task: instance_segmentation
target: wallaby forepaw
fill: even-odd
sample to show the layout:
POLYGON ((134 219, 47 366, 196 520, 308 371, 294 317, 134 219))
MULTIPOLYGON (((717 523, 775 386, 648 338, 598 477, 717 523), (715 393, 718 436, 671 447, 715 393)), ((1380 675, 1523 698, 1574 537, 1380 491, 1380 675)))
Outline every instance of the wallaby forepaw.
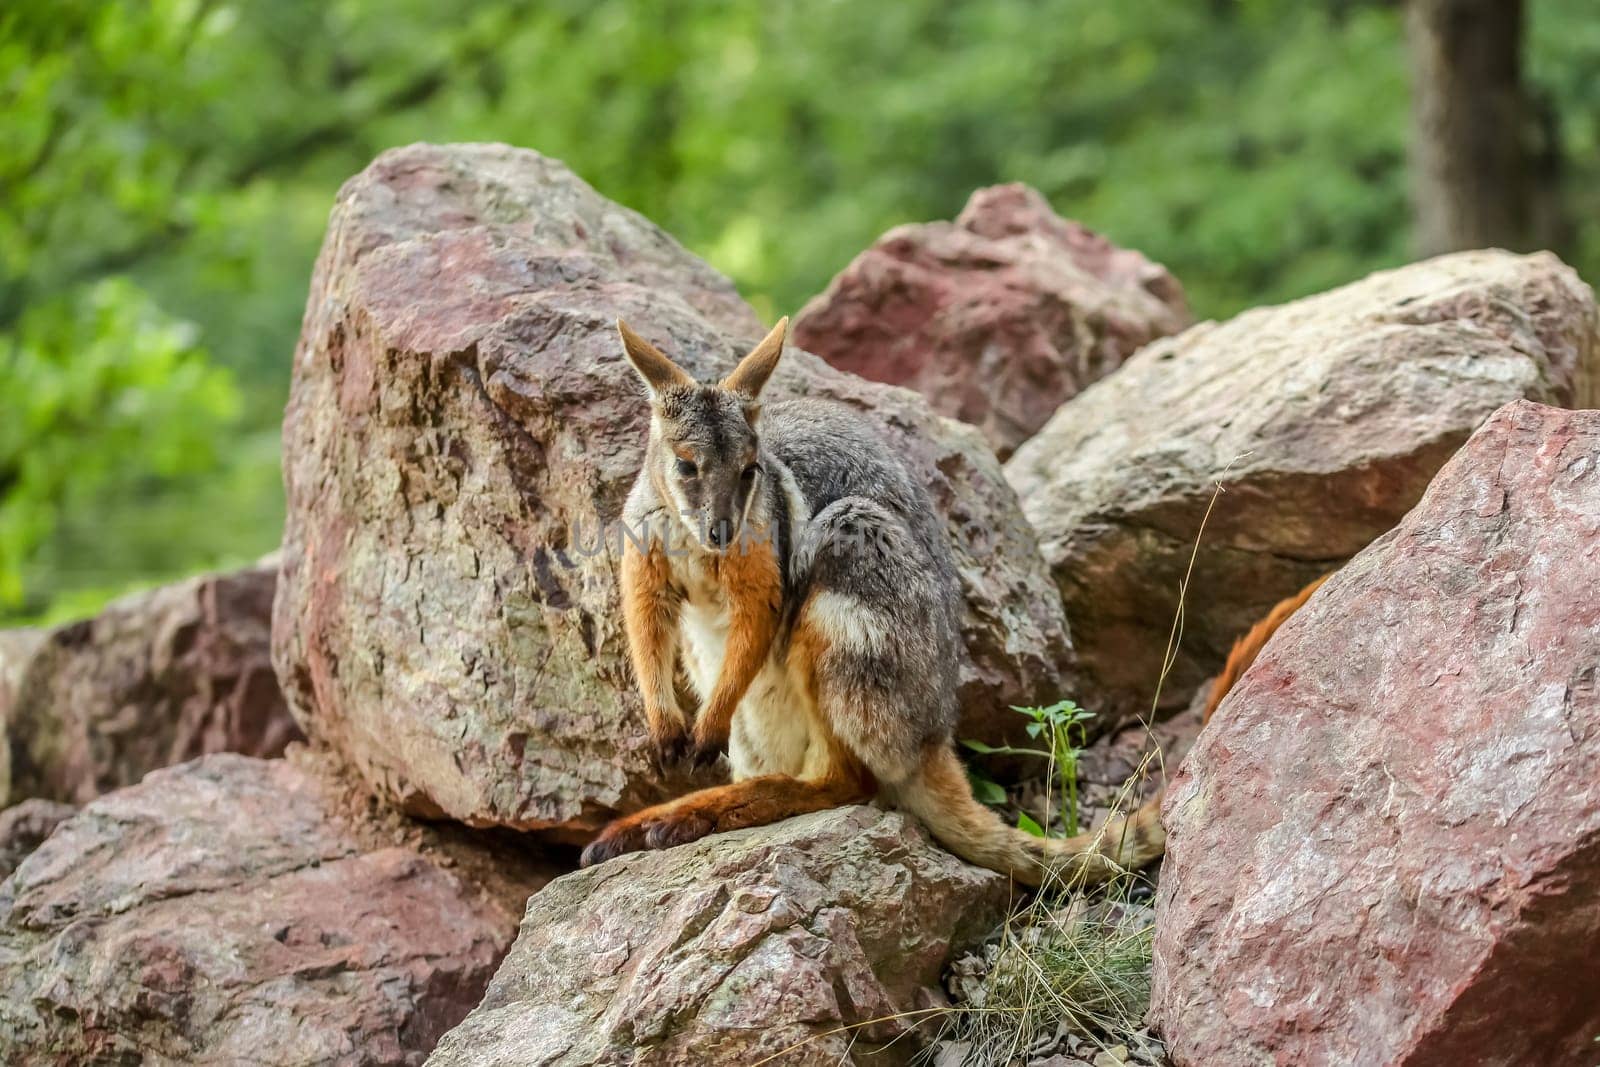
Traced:
POLYGON ((655 767, 658 772, 665 774, 679 767, 688 759, 693 748, 693 738, 682 726, 673 729, 669 729, 657 734, 652 737, 655 767))
POLYGON ((652 849, 664 849, 690 843, 708 835, 716 829, 709 818, 691 813, 680 813, 671 818, 654 821, 644 824, 646 845, 652 849))
POLYGON ((600 840, 596 839, 583 849, 579 861, 580 868, 586 868, 604 862, 613 856, 600 840))
POLYGON ((633 816, 613 822, 582 851, 579 866, 588 867, 627 853, 651 849, 664 849, 695 841, 715 831, 717 826, 709 815, 691 810, 680 810, 658 816, 633 816))
POLYGON ((723 753, 726 747, 726 740, 697 740, 687 751, 686 760, 696 769, 703 769, 713 766, 723 753))

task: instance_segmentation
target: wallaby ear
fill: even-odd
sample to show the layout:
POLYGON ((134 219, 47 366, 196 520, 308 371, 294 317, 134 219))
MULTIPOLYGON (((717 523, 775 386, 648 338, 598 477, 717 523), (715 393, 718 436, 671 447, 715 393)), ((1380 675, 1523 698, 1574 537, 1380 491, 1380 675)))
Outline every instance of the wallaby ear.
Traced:
POLYGON ((695 384, 692 378, 658 349, 635 333, 625 322, 620 319, 616 323, 628 361, 644 381, 653 397, 674 386, 691 386, 695 384))
POLYGON ((758 398, 761 391, 775 369, 782 354, 788 320, 785 316, 778 322, 764 339, 746 356, 741 360, 732 373, 720 383, 722 388, 742 394, 749 402, 758 398))

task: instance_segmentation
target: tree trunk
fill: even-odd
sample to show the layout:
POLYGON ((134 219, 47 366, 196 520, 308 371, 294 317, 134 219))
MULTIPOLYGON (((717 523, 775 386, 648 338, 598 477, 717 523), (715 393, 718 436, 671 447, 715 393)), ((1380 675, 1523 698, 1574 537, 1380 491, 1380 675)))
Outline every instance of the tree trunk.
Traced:
POLYGON ((1408 0, 1406 22, 1412 78, 1413 114, 1412 160, 1417 246, 1422 255, 1491 246, 1525 251, 1539 245, 1532 144, 1538 130, 1521 83, 1524 0, 1408 0))

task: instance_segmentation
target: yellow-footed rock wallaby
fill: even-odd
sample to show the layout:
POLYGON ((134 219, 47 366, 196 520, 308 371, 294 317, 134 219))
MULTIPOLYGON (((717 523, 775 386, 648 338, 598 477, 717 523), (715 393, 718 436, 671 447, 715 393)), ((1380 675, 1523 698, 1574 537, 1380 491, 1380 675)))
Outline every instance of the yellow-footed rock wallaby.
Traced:
POLYGON ((624 353, 647 387, 651 416, 647 452, 624 512, 622 596, 631 657, 659 758, 710 760, 726 750, 734 780, 615 820, 583 853, 586 866, 626 852, 682 844, 715 832, 764 825, 793 815, 879 798, 918 817, 946 849, 1033 886, 1051 875, 1087 883, 1158 857, 1164 846, 1157 801, 1070 840, 1038 838, 1011 827, 974 798, 954 746, 961 595, 943 524, 924 489, 860 414, 833 402, 806 397, 762 405, 759 396, 783 354, 785 319, 718 384, 701 384, 620 322, 624 353), (680 663, 701 703, 692 721, 681 706, 675 680, 680 663))

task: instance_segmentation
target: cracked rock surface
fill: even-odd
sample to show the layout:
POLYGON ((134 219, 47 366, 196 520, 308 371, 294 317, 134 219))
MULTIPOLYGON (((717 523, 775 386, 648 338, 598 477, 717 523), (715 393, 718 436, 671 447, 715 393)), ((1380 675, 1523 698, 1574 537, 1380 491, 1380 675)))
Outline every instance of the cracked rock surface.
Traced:
POLYGON ((444 838, 450 830, 399 832, 359 818, 332 784, 299 760, 262 760, 225 753, 153 773, 141 784, 105 795, 66 820, 0 886, 0 1046, 10 1064, 162 1062, 379 1065, 419 1064, 441 1034, 473 1008, 513 934, 521 903, 544 879, 535 866, 510 854, 484 855, 483 846, 444 838))
POLYGON ((749 1064, 790 1049, 776 1061, 785 1065, 907 1063, 921 1045, 909 1019, 862 1023, 943 1003, 939 976, 948 957, 987 935, 1004 913, 1010 890, 1004 877, 966 864, 936 846, 905 816, 868 807, 848 807, 787 820, 769 828, 729 833, 663 852, 636 853, 556 880, 531 900, 518 937, 477 1010, 441 1041, 430 1067, 661 1065, 749 1064))
POLYGON ((1163 695, 1173 708, 1222 664, 1230 645, 1278 602, 1349 558, 1405 516, 1439 468, 1492 412, 1517 398, 1576 408, 1600 405, 1600 315, 1590 288, 1553 255, 1478 251, 1436 258, 1285 305, 1250 310, 1224 323, 1206 323, 1148 346, 1066 404, 1006 465, 1062 595, 1079 660, 1100 701, 1079 700, 1110 719, 1149 711, 1191 554, 1219 478, 1226 488, 1206 522, 1185 603, 1182 637, 1163 695))
POLYGON ((1406 520, 1351 561, 1284 625, 1226 699, 1185 760, 1164 804, 1169 846, 1159 887, 1152 1015, 1178 1064, 1241 1062, 1431 1064, 1593 1062, 1600 1017, 1596 965, 1600 936, 1600 598, 1600 414, 1515 402, 1496 413, 1444 467, 1406 520))
MULTIPOLYGON (((414 146, 385 153, 341 190, 313 279, 283 430, 287 518, 273 632, 275 666, 292 711, 309 736, 343 754, 371 784, 415 813, 583 839, 614 815, 688 786, 652 772, 641 708, 627 659, 617 584, 618 517, 646 445, 647 403, 615 335, 619 316, 704 381, 726 372, 766 331, 728 282, 646 219, 603 198, 555 159, 501 145, 414 146)), ((868 413, 929 490, 949 526, 966 602, 961 696, 964 736, 996 738, 1023 725, 1006 706, 1050 701, 1075 690, 1063 613, 1014 494, 977 430, 935 415, 918 395, 840 372, 792 348, 765 395, 820 394, 868 413)))

